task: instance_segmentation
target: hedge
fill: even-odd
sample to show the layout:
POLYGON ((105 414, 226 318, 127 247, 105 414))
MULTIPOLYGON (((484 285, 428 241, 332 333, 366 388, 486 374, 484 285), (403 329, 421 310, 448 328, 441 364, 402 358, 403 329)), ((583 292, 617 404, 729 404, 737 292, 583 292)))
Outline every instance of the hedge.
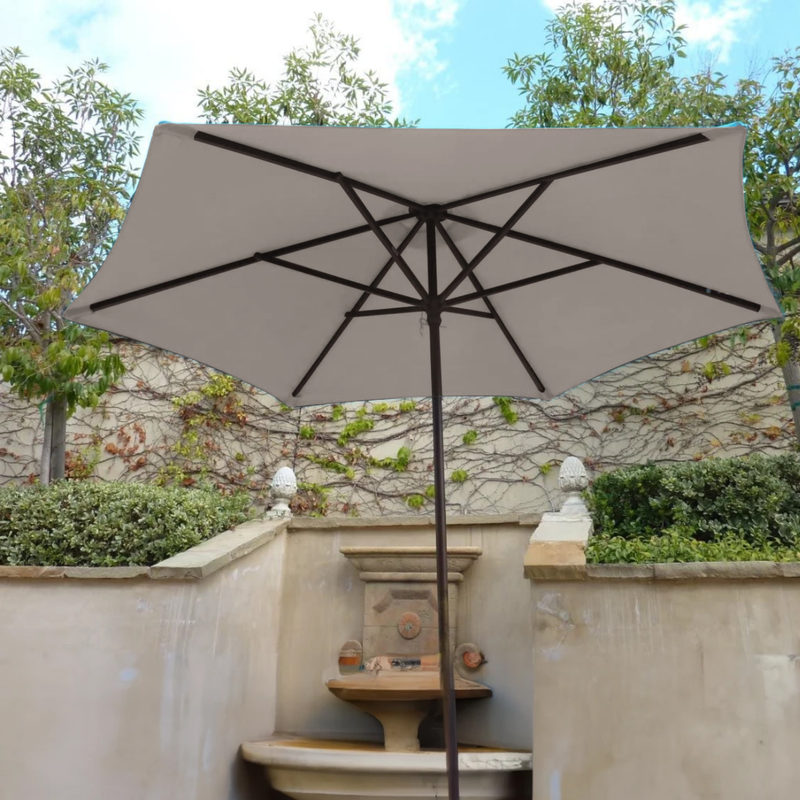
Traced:
POLYGON ((69 566, 100 566, 153 565, 252 517, 249 496, 242 494, 225 496, 212 489, 170 488, 128 483, 101 483, 65 480, 46 487, 0 487, 0 565, 69 566))
POLYGON ((649 464, 621 469, 598 476, 586 496, 593 518, 596 532, 586 549, 589 563, 632 563, 739 560, 800 561, 800 457, 793 454, 770 456, 755 454, 749 456, 664 465, 649 464))

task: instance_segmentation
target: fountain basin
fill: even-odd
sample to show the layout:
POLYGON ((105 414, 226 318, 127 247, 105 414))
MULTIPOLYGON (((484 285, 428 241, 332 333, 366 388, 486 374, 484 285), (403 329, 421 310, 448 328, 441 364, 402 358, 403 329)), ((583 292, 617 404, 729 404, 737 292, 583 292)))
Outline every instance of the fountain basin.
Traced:
MULTIPOLYGON (((349 702, 377 719, 382 725, 384 732, 384 747, 386 751, 419 752, 418 727, 431 710, 435 700, 443 696, 439 669, 427 671, 394 671, 364 672, 344 678, 328 681, 326 686, 336 697, 349 702)), ((489 687, 455 676, 454 685, 456 699, 473 699, 491 697, 492 691, 489 687)))
MULTIPOLYGON (((440 672, 436 669, 428 671, 390 672, 382 671, 374 673, 362 672, 352 676, 329 680, 326 685, 335 696, 345 701, 372 701, 395 702, 438 699, 442 697, 440 672)), ((492 690, 487 686, 466 680, 455 674, 454 678, 455 698, 460 699, 473 699, 492 697, 492 690)))
MULTIPOLYGON (((262 765, 273 788, 296 800, 333 800, 338 797, 353 800, 417 800, 447 797, 445 754, 442 750, 418 752, 386 752, 381 744, 299 739, 285 739, 243 744, 241 750, 245 760, 262 765)), ((531 796, 532 753, 484 748, 459 746, 460 795, 465 800, 512 800, 531 796)))

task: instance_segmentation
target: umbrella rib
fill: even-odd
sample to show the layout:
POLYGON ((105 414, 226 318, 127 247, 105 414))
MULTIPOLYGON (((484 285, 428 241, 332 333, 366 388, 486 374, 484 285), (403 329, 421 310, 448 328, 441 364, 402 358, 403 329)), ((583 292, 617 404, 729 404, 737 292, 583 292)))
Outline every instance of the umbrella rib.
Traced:
POLYGON ((89 307, 91 312, 97 312, 113 306, 122 304, 184 285, 258 263, 259 259, 255 257, 249 257, 191 274, 111 297, 104 300, 91 303, 89 307))
MULTIPOLYGON (((339 182, 339 173, 334 172, 267 151, 210 134, 203 131, 197 131, 194 136, 194 140, 199 142, 270 163, 332 182, 339 182)), ((352 186, 360 190, 383 198, 404 206, 418 210, 422 210, 422 205, 396 194, 357 180, 350 179, 352 186)))
MULTIPOLYGON (((745 299, 651 270, 560 243, 554 242, 535 236, 510 230, 506 235, 510 238, 589 260, 681 288, 724 302, 756 312, 761 311, 762 305, 745 299)), ((497 232, 501 230, 498 226, 448 213, 446 219, 491 232, 497 232)))
MULTIPOLYGON (((493 318, 529 376, 540 392, 544 392, 545 388, 541 380, 535 371, 489 299, 484 294, 481 298, 488 309, 489 316, 493 318)), ((468 266, 465 258, 442 225, 438 220, 436 225, 440 235, 447 245, 462 270, 466 270, 468 266)), ((476 275, 473 273, 468 276, 472 284, 479 294, 483 292, 483 286, 476 275)), ((452 305, 447 305, 442 310, 451 312, 456 310, 452 305)), ((460 298, 455 298, 449 302, 453 304, 460 302, 460 298)), ((458 309, 463 312, 468 309, 458 309)))
POLYGON ((382 316, 418 312, 423 312, 424 308, 420 305, 416 306, 410 306, 391 308, 383 308, 346 312, 344 317, 349 318, 382 316))
POLYGON ((267 253, 256 253, 253 258, 293 271, 339 284, 351 288, 358 289, 367 294, 374 294, 389 299, 415 306, 419 306, 420 299, 370 286, 341 277, 327 273, 272 256, 267 253))
MULTIPOLYGON (((297 397, 335 344, 347 328, 352 320, 352 316, 345 315, 346 317, 320 353, 292 393, 292 397, 297 397)), ((392 257, 386 263, 370 284, 368 288, 372 290, 376 289, 396 261, 392 257)), ((412 241, 424 223, 418 220, 416 224, 397 248, 401 253, 412 241)), ((350 314, 360 311, 372 293, 364 292, 351 309, 350 314)))
POLYGON ((351 181, 339 173, 338 181, 350 200, 366 221, 368 226, 391 256, 406 277, 423 300, 428 298, 427 291, 403 258, 401 254, 378 224, 362 200, 356 192, 351 181))
POLYGON ((589 163, 492 190, 460 199, 443 205, 446 210, 492 198, 501 195, 527 188, 545 182, 549 182, 639 159, 710 141, 704 134, 698 133, 683 138, 589 163))
POLYGON ((439 296, 439 301, 443 302, 461 283, 473 273, 476 268, 495 247, 506 237, 513 227, 525 214, 547 189, 551 185, 548 183, 542 183, 531 193, 502 227, 497 229, 493 237, 484 246, 466 267, 445 289, 439 296))
MULTIPOLYGON (((370 225, 362 225, 295 244, 269 251, 270 256, 280 256, 347 238, 368 232, 372 229, 370 225)), ((385 226, 417 217, 412 213, 407 213, 374 221, 377 226, 385 226)))
POLYGON ((580 271, 601 264, 595 260, 590 260, 573 265, 499 285, 487 289, 483 288, 473 293, 458 296, 448 301, 447 309, 452 305, 464 303, 479 299, 485 299, 490 296, 521 288, 553 278, 580 271))
MULTIPOLYGON (((258 263, 262 258, 250 257, 221 265, 130 292, 119 295, 91 304, 89 309, 94 312, 204 279, 258 263)), ((370 231, 370 225, 363 225, 270 251, 267 255, 276 257, 336 241, 370 231)), ((388 225, 414 217, 414 214, 404 214, 375 221, 378 226, 388 225)))
POLYGON ((461 315, 465 315, 489 319, 497 319, 491 312, 472 309, 468 309, 456 307, 444 307, 440 310, 443 312, 456 313, 461 315))

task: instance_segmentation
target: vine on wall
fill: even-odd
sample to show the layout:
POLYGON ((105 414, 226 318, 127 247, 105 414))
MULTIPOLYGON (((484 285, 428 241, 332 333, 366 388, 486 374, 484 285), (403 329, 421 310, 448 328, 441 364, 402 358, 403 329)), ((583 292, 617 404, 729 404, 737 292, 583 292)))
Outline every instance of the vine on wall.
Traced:
MULTIPOLYGON (((122 340, 118 345, 129 372, 94 412, 81 412, 70 421, 68 473, 72 478, 143 481, 187 485, 209 482, 228 492, 245 489, 259 505, 267 503, 270 479, 279 466, 291 465, 299 478, 295 514, 349 514, 432 513, 434 494, 429 402, 423 399, 357 403, 292 410, 257 389, 191 361, 122 340)), ((760 451, 777 452, 794 448, 795 437, 782 379, 768 360, 769 329, 764 325, 752 327, 746 341, 736 344, 724 336, 709 337, 647 358, 584 385, 548 403, 506 397, 445 399, 446 483, 448 510, 458 513, 542 512, 558 506, 557 467, 569 454, 582 458, 590 474, 634 463, 679 461, 760 451)), ((36 481, 41 424, 36 411, 0 391, 0 482, 36 481)))

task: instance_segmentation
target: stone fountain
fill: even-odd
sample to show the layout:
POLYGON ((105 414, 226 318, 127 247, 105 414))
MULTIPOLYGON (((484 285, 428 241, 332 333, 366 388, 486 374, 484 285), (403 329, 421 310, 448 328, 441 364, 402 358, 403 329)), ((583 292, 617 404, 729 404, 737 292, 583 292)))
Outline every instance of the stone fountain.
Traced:
MULTIPOLYGON (((328 800, 332 798, 400 800, 443 797, 447 794, 444 747, 421 748, 418 732, 422 720, 431 718, 441 700, 438 646, 438 607, 436 590, 435 547, 344 547, 339 551, 353 564, 365 586, 362 641, 350 640, 342 644, 339 656, 339 677, 326 683, 331 693, 378 719, 384 730, 384 744, 295 739, 275 740, 241 745, 244 759, 264 765, 271 787, 297 800, 328 800)), ((530 785, 531 753, 459 745, 461 797, 498 800, 526 796, 525 785, 530 785)), ((492 689, 473 679, 487 659, 474 643, 457 644, 458 591, 468 569, 482 553, 479 547, 448 547, 448 576, 451 646, 456 667, 455 694, 458 702, 491 698, 492 689)))
MULTIPOLYGON (((431 713, 441 696, 438 648, 438 611, 435 568, 435 549, 431 547, 377 548, 344 547, 340 550, 360 572, 360 578, 365 584, 363 644, 352 639, 343 645, 339 661, 343 677, 327 682, 328 689, 341 699, 352 703, 379 720, 384 728, 384 749, 393 752, 420 752, 417 732, 421 721, 431 713)), ((451 645, 454 651, 457 639, 456 616, 458 589, 464 573, 481 554, 480 547, 461 547, 448 549, 448 569, 451 645)), ((456 674, 455 691, 457 699, 490 698, 492 689, 456 674)), ((457 649, 465 669, 476 669, 485 659, 474 645, 468 644, 457 649)))

